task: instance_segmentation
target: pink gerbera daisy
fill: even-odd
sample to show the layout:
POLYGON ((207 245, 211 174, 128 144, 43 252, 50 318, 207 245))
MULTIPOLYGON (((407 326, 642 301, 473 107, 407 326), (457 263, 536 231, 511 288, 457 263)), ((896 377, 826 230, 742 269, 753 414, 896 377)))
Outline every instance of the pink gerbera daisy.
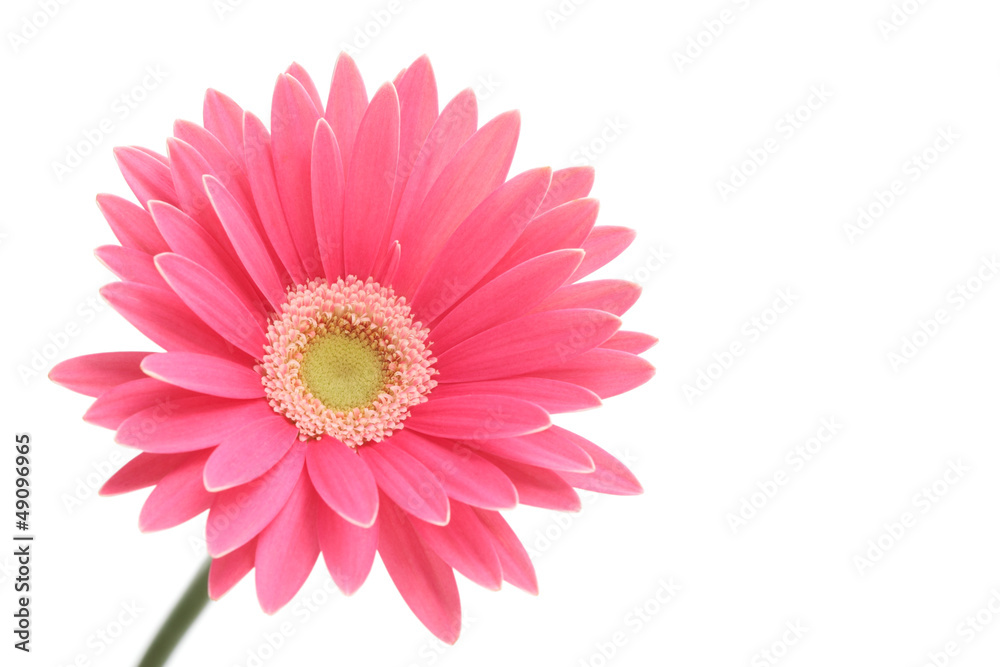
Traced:
POLYGON ((140 511, 143 531, 171 528, 208 510, 209 594, 218 599, 253 569, 261 607, 270 614, 291 601, 321 554, 335 583, 348 595, 362 586, 377 553, 412 612, 441 640, 455 642, 460 628, 460 603, 453 570, 490 589, 505 581, 534 594, 537 582, 527 553, 499 512, 522 504, 571 511, 581 506, 573 487, 612 494, 639 494, 641 486, 623 465, 595 444, 550 422, 551 414, 587 409, 649 380, 654 369, 638 356, 656 341, 648 335, 620 330, 620 316, 638 299, 639 286, 622 280, 579 281, 628 247, 635 234, 627 228, 595 225, 598 206, 588 195, 594 178, 592 168, 534 169, 507 179, 519 130, 518 112, 504 113, 477 129, 477 105, 471 89, 461 92, 439 112, 435 79, 425 56, 369 97, 353 60, 339 57, 326 105, 305 70, 295 64, 276 81, 270 127, 220 92, 207 92, 203 126, 179 120, 165 156, 135 146, 115 150, 122 172, 140 206, 111 194, 97 200, 121 245, 99 247, 97 257, 122 280, 103 287, 103 298, 164 352, 110 352, 69 359, 51 371, 52 380, 96 399, 84 419, 117 431, 116 442, 142 450, 101 489, 106 496, 156 486, 140 511))

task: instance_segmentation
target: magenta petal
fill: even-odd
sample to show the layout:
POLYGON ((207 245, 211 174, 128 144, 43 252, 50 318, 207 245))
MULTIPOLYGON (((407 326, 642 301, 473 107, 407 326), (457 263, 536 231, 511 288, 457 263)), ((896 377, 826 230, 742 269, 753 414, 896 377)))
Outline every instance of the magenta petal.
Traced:
POLYGON ((551 310, 571 308, 585 308, 603 310, 618 316, 623 315, 639 298, 642 289, 639 285, 628 281, 612 279, 606 279, 566 285, 555 291, 538 306, 538 310, 551 310))
POLYGON ((232 552, 221 557, 212 559, 208 583, 208 589, 209 597, 213 600, 218 600, 230 590, 254 568, 257 540, 255 539, 232 552))
POLYGON ((460 342, 487 329, 526 314, 566 281, 579 265, 584 255, 583 250, 566 250, 548 253, 528 260, 508 270, 469 295, 432 327, 435 354, 439 354, 460 342))
POLYGON ((154 454, 142 452, 128 462, 105 482, 98 493, 102 496, 111 496, 126 493, 148 487, 156 484, 168 474, 186 462, 197 456, 197 453, 166 454, 154 454))
POLYGON ((217 180, 236 196, 242 207, 248 211, 252 211, 252 197, 249 184, 242 163, 242 151, 238 160, 221 141, 205 128, 192 122, 179 120, 174 122, 174 133, 176 138, 191 146, 210 168, 202 176, 202 180, 207 176, 217 180))
POLYGON ((196 395, 185 389, 168 384, 152 378, 146 377, 116 386, 102 393, 83 416, 85 422, 115 430, 127 419, 136 413, 155 406, 163 406, 164 410, 169 410, 173 402, 182 398, 190 398, 196 395))
POLYGON ((496 395, 468 395, 433 399, 412 409, 405 426, 428 435, 459 439, 483 439, 518 436, 543 430, 551 424, 548 413, 538 406, 526 400, 496 395))
POLYGON ((209 234, 228 256, 235 258, 235 253, 205 194, 203 184, 203 176, 207 174, 219 176, 205 158, 190 144, 175 138, 169 138, 167 142, 172 174, 179 201, 176 207, 198 222, 204 231, 209 234))
POLYGON ((142 532, 156 531, 176 526, 196 516, 211 506, 214 496, 205 489, 202 483, 202 470, 209 453, 203 452, 194 455, 187 459, 160 480, 142 507, 139 519, 139 527, 142 532))
POLYGON ((529 400, 551 414, 579 411, 599 407, 602 400, 593 392, 576 384, 543 378, 523 376, 493 380, 463 383, 439 384, 434 391, 436 398, 467 395, 498 395, 529 400))
POLYGON ((436 366, 440 374, 439 382, 447 383, 486 380, 525 374, 569 360, 595 347, 609 338, 620 327, 621 322, 617 317, 603 311, 584 309, 571 309, 536 313, 503 323, 474 336, 439 354, 436 366))
POLYGON ((595 463, 595 470, 590 473, 583 474, 564 472, 559 472, 560 476, 571 485, 578 488, 613 495, 637 495, 643 492, 642 486, 630 470, 618 459, 588 440, 572 432, 564 431, 565 436, 570 439, 589 454, 595 463))
POLYGON ((316 527, 318 541, 328 570, 335 583, 345 595, 350 595, 357 591, 367 578, 373 564, 378 540, 378 526, 364 528, 347 521, 327 506, 321 504, 316 507, 316 527))
POLYGON ((114 155, 121 171, 127 183, 139 202, 145 207, 150 200, 160 200, 174 205, 178 205, 178 197, 174 187, 170 169, 165 162, 136 147, 119 147, 114 149, 114 155))
POLYGON ((581 501, 574 489, 557 473, 548 469, 509 461, 500 457, 488 456, 492 461, 508 476, 518 490, 519 501, 521 504, 556 510, 576 512, 581 508, 581 501))
POLYGON ((322 100, 315 84, 308 72, 298 62, 294 62, 286 69, 286 74, 294 78, 301 85, 308 95, 318 113, 322 114, 324 109, 322 100))
POLYGON ((217 444, 232 432, 250 420, 262 418, 274 413, 265 400, 246 400, 242 401, 204 396, 198 396, 193 398, 184 398, 150 407, 131 416, 120 425, 115 440, 120 444, 158 453, 173 453, 203 449, 217 444))
POLYGON ((549 469, 579 473, 589 473, 595 469, 595 465, 588 453, 574 442, 572 438, 566 436, 567 432, 555 425, 544 431, 515 438, 501 438, 470 442, 470 445, 480 450, 509 460, 549 469))
POLYGON ((60 362, 48 374, 49 380, 78 393, 95 397, 116 386, 146 377, 140 366, 142 360, 151 352, 107 352, 80 356, 60 362))
POLYGON ((380 88, 373 97, 359 127, 347 175, 344 202, 344 244, 348 251, 345 256, 345 273, 363 278, 371 275, 376 259, 381 255, 388 232, 388 214, 391 201, 398 156, 399 140, 399 104, 394 86, 387 83, 380 88))
POLYGON ((279 463, 262 476, 249 483, 215 494, 215 501, 210 509, 206 529, 208 552, 214 557, 220 557, 235 550, 257 536, 282 509, 302 475, 305 457, 305 445, 297 445, 292 448, 279 463))
POLYGON ((434 75, 429 59, 426 55, 417 59, 401 76, 395 86, 398 92, 400 108, 400 125, 399 166, 396 171, 396 183, 393 194, 393 202, 390 208, 389 220, 394 219, 407 183, 430 131, 438 117, 438 94, 434 75))
POLYGON ((655 337, 641 332, 623 331, 618 331, 610 338, 599 346, 602 348, 622 351, 637 355, 646 351, 655 345, 659 340, 655 337))
POLYGON ((298 439, 298 431, 288 420, 276 413, 261 419, 247 423, 222 440, 212 453, 205 467, 204 480, 206 488, 214 492, 220 491, 249 482, 263 475, 282 459, 298 439))
POLYGON ((587 239, 581 244, 581 248, 586 252, 585 258, 575 274, 571 277, 569 282, 576 282, 605 265, 624 251, 632 242, 635 238, 636 232, 630 228, 609 226, 594 227, 587 239))
POLYGON ((403 511, 385 497, 379 523, 379 536, 378 551, 391 578, 407 605, 416 616, 433 634, 446 643, 453 644, 457 641, 461 627, 461 608, 458 590, 452 569, 442 559, 427 548, 417 534, 403 511))
POLYGON ((320 440, 309 444, 307 458, 308 471, 317 492, 327 505, 345 519, 362 527, 370 527, 375 521, 378 511, 378 496, 376 482, 371 470, 356 450, 331 437, 325 437, 320 440))
POLYGON ((310 167, 313 132, 320 115, 302 85, 291 76, 280 75, 276 84, 272 104, 271 125, 274 171, 282 208, 298 255, 308 274, 316 275, 321 267, 317 251, 311 200, 310 167))
POLYGON ((224 94, 210 88, 206 93, 203 105, 203 113, 204 127, 216 137, 226 148, 242 170, 246 171, 244 156, 243 121, 244 111, 237 103, 224 94))
POLYGON ((225 339, 254 358, 261 357, 266 339, 265 328, 261 314, 253 311, 216 277, 197 264, 179 255, 164 253, 154 258, 159 270, 173 290, 198 317, 225 339))
POLYGON ((548 186, 552 171, 547 167, 528 171, 509 180, 483 201, 457 228, 443 246, 424 276, 411 301, 413 309, 426 321, 432 321, 448 309, 477 284, 507 251, 530 221, 548 186))
POLYGON ((165 283, 155 267, 152 256, 143 252, 120 246, 112 245, 107 245, 95 248, 95 256, 111 271, 123 281, 143 284, 161 288, 166 288, 165 283))
POLYGON ((273 614, 290 601, 308 577, 319 555, 319 545, 316 538, 315 519, 315 509, 316 499, 307 476, 302 474, 280 511, 270 524, 262 530, 258 538, 255 559, 255 578, 258 598, 264 613, 273 614))
POLYGON ((554 171, 551 185, 547 194, 539 209, 539 215, 565 203, 574 200, 587 197, 593 185, 596 170, 591 166, 578 166, 554 171))
POLYGON ((460 502, 452 501, 451 517, 447 525, 438 526, 415 519, 410 522, 423 542, 448 564, 477 584, 492 590, 499 590, 503 579, 501 564, 494 547, 491 534, 483 525, 472 508, 460 502))
POLYGON ((351 156, 353 155, 355 140, 362 118, 368 105, 368 98, 361 75, 353 59, 345 53, 341 53, 336 63, 325 113, 325 118, 334 131, 345 160, 344 166, 345 172, 349 170, 351 156))
POLYGON ((595 348, 563 364, 532 372, 533 376, 569 382, 582 386, 592 391, 602 399, 621 394, 649 381, 655 373, 654 367, 647 361, 635 355, 611 349, 595 348))
POLYGON ((317 124, 313 141, 311 171, 313 197, 312 202, 318 248, 324 274, 329 282, 333 282, 344 275, 344 206, 345 178, 340 150, 332 129, 325 120, 320 120, 317 124))
POLYGON ((514 532, 502 517, 499 512, 476 509, 476 513, 483 525, 491 532, 494 547, 501 563, 504 580, 534 595, 538 594, 537 578, 528 553, 514 532))
POLYGON ((250 367, 210 355, 184 352, 153 353, 142 361, 143 371, 151 377, 195 392, 233 399, 263 398, 265 394, 260 375, 250 367))
POLYGON ((474 506, 492 509, 510 509, 517 505, 517 493, 512 483, 496 466, 477 455, 469 447, 452 440, 434 439, 420 435, 411 429, 403 429, 392 436, 392 443, 419 461, 432 472, 449 497, 474 506))
POLYGON ((361 458, 368 464, 380 489, 409 514, 429 522, 442 525, 448 522, 450 509, 448 497, 432 472, 416 459, 394 444, 389 439, 373 447, 365 446, 361 448, 361 458))
POLYGON ((107 194, 99 194, 97 198, 97 204, 119 242, 125 247, 152 255, 169 250, 167 244, 153 222, 152 218, 146 210, 123 198, 107 194))

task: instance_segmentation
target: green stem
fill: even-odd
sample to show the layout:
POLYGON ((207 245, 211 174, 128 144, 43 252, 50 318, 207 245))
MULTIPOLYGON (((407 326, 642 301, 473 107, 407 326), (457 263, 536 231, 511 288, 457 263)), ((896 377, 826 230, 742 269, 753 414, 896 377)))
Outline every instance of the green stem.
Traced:
POLYGON ((200 569, 160 629, 144 656, 138 667, 161 667, 166 664, 172 652, 209 601, 208 592, 208 577, 211 558, 200 569))

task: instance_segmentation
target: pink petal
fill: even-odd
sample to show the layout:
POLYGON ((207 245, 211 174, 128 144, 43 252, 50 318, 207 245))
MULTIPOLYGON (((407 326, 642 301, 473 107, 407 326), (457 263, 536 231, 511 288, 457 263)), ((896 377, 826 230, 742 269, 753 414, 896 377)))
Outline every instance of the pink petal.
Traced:
POLYGON ((482 202, 454 231, 428 269, 411 301, 413 307, 425 321, 432 321, 447 310, 478 283, 512 245, 531 219, 547 188, 551 177, 551 169, 546 167, 525 172, 506 182, 482 202))
POLYGON ((97 198, 97 204, 119 242, 125 247, 152 255, 169 250, 167 244, 154 224, 150 215, 146 210, 123 198, 108 194, 99 194, 97 198))
POLYGON ((347 521, 327 506, 321 504, 316 507, 316 527, 318 541, 328 570, 335 583, 345 595, 350 595, 357 591, 367 578, 373 564, 378 540, 378 526, 364 528, 347 521))
POLYGON ((298 482, 274 520, 258 536, 255 560, 255 578, 258 598, 264 613, 273 614, 290 601, 308 577, 319 555, 319 545, 316 538, 315 513, 316 498, 306 475, 300 475, 298 482))
POLYGON ((451 517, 447 525, 438 526, 415 519, 411 520, 411 524, 423 543, 431 549, 449 565, 477 584, 492 590, 499 590, 503 579, 501 564, 494 547, 491 534, 482 524, 473 509, 461 502, 452 502, 451 517))
POLYGON ((203 105, 203 113, 204 127, 210 132, 222 143, 237 162, 241 170, 246 171, 244 155, 243 122, 244 111, 235 101, 219 91, 209 89, 206 93, 203 105))
POLYGON ((300 284, 306 282, 309 278, 300 260, 280 202, 273 164, 270 137, 261 120, 247 111, 244 117, 245 159, 255 206, 267 238, 284 267, 289 278, 285 281, 300 284))
POLYGON ((565 431, 555 425, 544 431, 530 435, 513 438, 501 438, 470 442, 471 446, 484 452, 510 460, 543 468, 579 473, 590 473, 596 468, 594 462, 584 449, 577 445, 572 438, 567 436, 565 431))
POLYGON ((394 505, 388 498, 384 498, 379 524, 379 537, 378 550, 388 573, 408 606, 422 623, 436 636, 446 643, 453 644, 458 638, 461 626, 461 610, 458 590, 452 570, 443 560, 426 547, 413 528, 403 511, 394 505))
POLYGON ((245 210, 220 181, 211 176, 206 176, 204 183, 206 191, 219 218, 244 268, 260 291, 275 310, 279 310, 286 297, 283 282, 268 247, 245 210))
POLYGON ((238 399, 263 398, 265 394, 260 374, 246 366, 211 355, 183 352, 156 353, 145 358, 142 363, 143 371, 151 377, 192 391, 219 397, 238 399))
POLYGON ((625 331, 619 331, 599 346, 602 348, 622 351, 637 355, 648 350, 658 342, 657 338, 647 334, 639 332, 625 331))
POLYGON ((583 282, 564 286, 554 292, 539 305, 537 310, 551 310, 571 308, 585 308, 603 310, 618 316, 623 315, 639 298, 642 288, 637 284, 622 280, 608 279, 583 282))
POLYGON ((198 453, 166 454, 153 454, 142 452, 128 462, 105 482, 98 493, 102 496, 111 496, 126 493, 148 487, 156 484, 168 474, 186 462, 196 457, 198 453))
POLYGON ((521 504, 556 510, 576 512, 581 508, 581 502, 579 497, 571 486, 558 474, 550 470, 521 463, 511 462, 498 457, 488 457, 508 476, 518 490, 519 501, 521 504))
POLYGON ((533 372, 533 376, 570 382, 587 388, 603 399, 623 393, 645 383, 653 377, 655 370, 649 362, 635 355, 620 351, 601 348, 595 348, 563 364, 533 372))
POLYGON ((112 245, 97 247, 95 254, 99 261, 123 281, 145 284, 165 289, 166 285, 157 271, 151 255, 125 247, 112 245))
POLYGON ((204 322, 223 338, 254 358, 261 358, 266 340, 265 325, 260 312, 254 312, 217 278, 205 269, 186 258, 172 253, 157 255, 155 260, 158 268, 173 290, 188 307, 204 322))
POLYGON ((411 294, 444 244, 458 226, 487 196, 503 183, 510 167, 520 127, 520 115, 515 111, 502 114, 485 125, 468 140, 443 170, 426 196, 417 213, 401 231, 400 241, 403 255, 395 286, 397 293, 411 294))
POLYGON ((419 58, 403 73, 395 87, 398 92, 400 108, 400 126, 399 165, 396 171, 396 183, 389 215, 390 220, 394 219, 407 183, 430 131, 438 117, 438 94, 434 74, 428 57, 424 55, 419 58))
POLYGON ((327 505, 345 519, 362 527, 370 527, 374 522, 378 513, 378 496, 376 482, 371 470, 356 450, 331 437, 325 437, 308 447, 307 464, 310 477, 317 492, 327 505))
POLYGON ((165 163, 140 149, 133 147, 117 147, 113 152, 120 169, 127 183, 139 202, 144 206, 151 200, 158 200, 177 205, 179 200, 174 187, 170 169, 165 163))
POLYGON ((538 312, 503 323, 474 336, 439 354, 436 366, 440 374, 438 381, 444 383, 487 380, 528 373, 569 360, 595 347, 606 340, 620 327, 621 321, 617 317, 602 311, 583 309, 538 312))
POLYGON ((316 247, 315 229, 312 214, 310 175, 310 166, 313 132, 320 115, 302 85, 291 76, 280 75, 276 84, 272 102, 271 126, 272 146, 276 181, 281 204, 298 255, 308 274, 317 275, 321 267, 316 247))
POLYGON ((179 209, 162 202, 152 201, 149 205, 153 218, 175 254, 183 256, 202 267, 221 281, 250 309, 264 312, 257 292, 246 276, 243 269, 225 249, 221 247, 209 233, 203 229, 199 223, 179 209))
POLYGON ((48 376, 50 380, 77 393, 95 397, 112 388, 127 382, 144 378, 145 374, 141 371, 140 362, 151 352, 110 352, 85 355, 69 359, 59 363, 51 370, 48 376))
POLYGON ((533 258, 510 269, 471 294, 443 317, 432 329, 431 337, 434 343, 434 350, 437 355, 464 340, 485 330, 528 313, 549 294, 563 284, 579 265, 584 255, 583 250, 559 250, 533 258))
POLYGON ((249 184, 241 161, 234 156, 219 139, 202 126, 186 121, 179 120, 174 122, 174 133, 176 137, 193 148, 209 166, 211 170, 205 173, 217 180, 235 195, 246 210, 252 210, 252 197, 249 184))
POLYGON ((522 435, 543 430, 551 424, 548 413, 536 405, 521 399, 495 395, 469 395, 434 399, 413 409, 406 423, 407 427, 428 435, 460 439, 484 439, 522 435))
POLYGON ((465 446, 455 441, 427 438, 410 429, 404 429, 392 435, 392 442, 421 463, 434 474, 446 494, 451 498, 475 506, 491 509, 508 509, 517 505, 517 493, 512 483, 500 470, 465 446))
POLYGON ((206 529, 208 552, 214 557, 220 557, 235 550, 257 536, 274 518, 283 507, 302 476, 306 446, 300 443, 292 448, 279 463, 262 476, 249 483, 215 494, 215 501, 210 509, 206 529))
POLYGON ((599 226, 593 229, 585 241, 581 244, 581 248, 586 252, 585 258, 575 274, 570 278, 569 282, 576 282, 605 265, 624 251, 632 242, 635 238, 636 234, 634 230, 625 227, 599 226))
POLYGON ((196 516, 210 507, 214 496, 206 490, 202 483, 202 471, 208 452, 193 455, 161 479, 145 502, 140 513, 139 522, 140 532, 150 532, 173 527, 196 516))
POLYGON ((601 399, 591 391, 575 384, 548 379, 522 376, 495 380, 464 383, 438 384, 433 393, 439 398, 467 395, 498 395, 529 400, 551 414, 579 411, 601 406, 601 399))
POLYGON ((399 104, 394 86, 387 83, 376 92, 359 126, 349 169, 345 171, 347 175, 344 202, 344 244, 347 251, 345 257, 345 273, 364 278, 371 274, 377 257, 381 254, 389 229, 388 213, 391 201, 399 149, 399 104))
POLYGON ((551 185, 547 194, 539 209, 539 215, 567 202, 585 197, 589 194, 594 182, 595 170, 590 166, 579 166, 554 171, 551 185))
POLYGON ((324 274, 330 283, 344 275, 344 206, 345 178, 340 150, 332 129, 325 120, 320 120, 317 124, 313 141, 311 171, 312 202, 318 248, 324 274))
POLYGON ((155 343, 168 350, 203 352, 226 357, 233 357, 233 347, 200 320, 172 291, 135 283, 112 283, 100 289, 101 296, 120 314, 137 329, 155 343))
POLYGON ((287 74, 295 79, 300 84, 307 93, 314 106, 321 115, 323 112, 323 103, 315 84, 308 72, 297 62, 293 62, 286 71, 287 74))
POLYGON ((538 594, 537 578, 528 553, 514 532, 498 512, 475 509, 476 513, 482 523, 491 533, 493 540, 493 545, 500 560, 505 581, 534 595, 538 594))
POLYGON ((167 143, 171 166, 171 171, 179 202, 177 207, 198 223, 215 241, 225 252, 227 256, 235 259, 236 255, 204 191, 203 176, 207 174, 219 176, 205 158, 189 144, 176 138, 168 138, 167 143))
POLYGON ((148 377, 142 379, 133 380, 109 389, 101 394, 84 415, 83 419, 89 423, 114 430, 118 429, 123 422, 135 413, 157 406, 163 406, 167 411, 175 400, 196 396, 192 392, 148 377))
POLYGON ((261 476, 282 460, 298 439, 298 431, 288 420, 276 413, 246 424, 225 437, 213 451, 205 467, 204 474, 205 487, 212 492, 220 491, 249 482, 261 476))
POLYGON ((355 140, 362 118, 368 105, 368 99, 363 80, 353 59, 345 53, 341 53, 337 60, 327 103, 325 118, 335 132, 345 162, 343 167, 346 173, 349 169, 351 156, 353 155, 355 140))
POLYGON ((613 495, 637 495, 643 492, 642 486, 625 464, 607 452, 583 437, 569 431, 564 431, 565 435, 590 455, 595 464, 595 469, 592 473, 581 474, 566 472, 559 472, 560 476, 571 485, 578 488, 613 495))
POLYGON ((239 401, 212 397, 199 396, 194 398, 183 398, 142 410, 125 420, 120 426, 116 435, 117 443, 156 453, 173 453, 203 449, 217 444, 234 430, 243 426, 247 420, 260 419, 274 412, 264 400, 239 401))
POLYGON ((230 590, 252 570, 254 566, 257 541, 256 538, 238 549, 224 556, 212 559, 209 576, 208 585, 209 597, 213 600, 218 600, 230 590))
POLYGON ((443 525, 449 521, 449 500, 440 484, 431 472, 421 463, 389 440, 385 440, 375 446, 361 447, 360 456, 369 466, 380 490, 411 515, 429 522, 443 525))

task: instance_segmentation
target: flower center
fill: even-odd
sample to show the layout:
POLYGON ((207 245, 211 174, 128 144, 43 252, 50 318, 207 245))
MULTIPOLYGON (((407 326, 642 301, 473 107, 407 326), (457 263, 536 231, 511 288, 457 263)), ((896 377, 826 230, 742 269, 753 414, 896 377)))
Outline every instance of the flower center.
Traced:
POLYGON ((402 427, 410 407, 426 401, 426 396, 435 385, 432 355, 425 344, 429 330, 414 322, 408 305, 389 288, 350 276, 331 284, 319 279, 291 289, 281 312, 271 319, 260 370, 270 406, 296 424, 302 440, 330 435, 353 447, 383 439, 402 427))

